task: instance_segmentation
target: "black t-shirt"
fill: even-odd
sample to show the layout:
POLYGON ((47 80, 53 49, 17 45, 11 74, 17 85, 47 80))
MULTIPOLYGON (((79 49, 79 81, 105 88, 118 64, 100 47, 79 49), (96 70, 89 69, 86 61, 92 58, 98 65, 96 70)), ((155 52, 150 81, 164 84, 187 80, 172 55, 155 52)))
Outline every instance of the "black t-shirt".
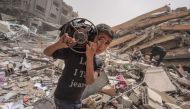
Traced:
MULTIPOLYGON (((77 53, 73 51, 69 48, 63 48, 65 49, 60 49, 54 52, 53 54, 53 58, 56 59, 63 59, 65 63, 65 67, 61 76, 59 79, 57 87, 54 94, 55 98, 66 101, 75 101, 80 100, 82 94, 86 86, 85 82, 86 66, 86 54, 84 53, 77 53)), ((95 56, 94 59, 94 70, 98 70, 101 67, 102 61, 98 60, 95 56)))

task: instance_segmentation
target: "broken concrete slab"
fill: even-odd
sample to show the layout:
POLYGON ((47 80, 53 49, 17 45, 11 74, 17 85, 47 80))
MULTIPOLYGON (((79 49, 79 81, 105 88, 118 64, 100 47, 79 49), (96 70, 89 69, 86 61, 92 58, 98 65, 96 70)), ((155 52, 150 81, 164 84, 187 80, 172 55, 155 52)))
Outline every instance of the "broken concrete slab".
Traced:
POLYGON ((183 109, 190 109, 190 101, 188 101, 181 104, 183 105, 179 106, 183 109))
POLYGON ((122 48, 121 50, 120 48, 119 54, 121 54, 125 52, 126 50, 135 45, 146 39, 146 38, 150 36, 146 34, 142 35, 137 37, 139 38, 135 38, 135 39, 131 41, 123 47, 122 48))
POLYGON ((124 29, 128 29, 128 28, 133 26, 138 22, 143 19, 147 18, 149 16, 154 13, 166 11, 170 11, 170 6, 169 8, 166 4, 166 6, 161 7, 152 11, 137 17, 131 20, 121 24, 113 27, 112 29, 115 30, 124 29))
POLYGON ((144 83, 145 81, 147 85, 151 88, 161 91, 168 92, 172 91, 176 91, 176 88, 172 83, 166 73, 162 67, 152 67, 145 70, 145 72, 144 83))
POLYGON ((190 31, 190 25, 181 25, 183 24, 179 25, 180 24, 176 25, 164 25, 160 27, 161 30, 168 31, 190 31))
POLYGON ((142 91, 142 100, 143 106, 147 108, 148 109, 163 109, 163 105, 161 96, 149 88, 148 87, 144 87, 142 91))
POLYGON ((183 109, 179 106, 174 104, 169 103, 165 103, 165 104, 167 108, 168 109, 183 109))
POLYGON ((185 86, 186 87, 190 88, 190 80, 188 80, 185 78, 178 78, 177 80, 179 83, 180 84, 185 86))
POLYGON ((131 34, 133 35, 128 35, 118 38, 114 40, 110 43, 109 47, 113 47, 122 43, 127 42, 137 37, 135 34, 131 34))
POLYGON ((167 93, 156 90, 157 89, 152 89, 152 90, 161 96, 162 100, 163 101, 167 103, 176 104, 177 102, 177 100, 172 97, 168 95, 167 94, 167 93))
POLYGON ((3 101, 0 102, 5 102, 11 98, 12 97, 16 96, 16 95, 20 93, 16 91, 12 91, 10 92, 5 95, 4 94, 3 101))

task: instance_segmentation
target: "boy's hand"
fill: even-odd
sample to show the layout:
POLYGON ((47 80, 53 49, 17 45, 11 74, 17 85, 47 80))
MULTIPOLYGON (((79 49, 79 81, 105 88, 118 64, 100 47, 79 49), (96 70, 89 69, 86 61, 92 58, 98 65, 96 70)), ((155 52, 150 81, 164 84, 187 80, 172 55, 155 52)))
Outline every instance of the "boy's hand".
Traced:
POLYGON ((88 58, 92 58, 92 60, 94 55, 95 55, 97 47, 97 44, 93 42, 88 42, 90 43, 86 44, 86 57, 88 58))
POLYGON ((61 46, 63 48, 67 48, 75 43, 76 43, 75 39, 69 36, 68 35, 66 32, 65 34, 61 36, 57 43, 57 45, 58 43, 60 47, 61 46))

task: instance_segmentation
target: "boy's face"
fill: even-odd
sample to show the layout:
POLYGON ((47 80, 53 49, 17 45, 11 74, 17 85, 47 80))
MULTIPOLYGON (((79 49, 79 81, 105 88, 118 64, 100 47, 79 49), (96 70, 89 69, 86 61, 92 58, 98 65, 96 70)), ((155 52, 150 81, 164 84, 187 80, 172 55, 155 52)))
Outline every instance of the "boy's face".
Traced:
POLYGON ((97 47, 96 54, 99 54, 105 51, 111 42, 112 41, 112 37, 111 39, 107 34, 103 33, 101 33, 95 38, 94 42, 97 43, 97 47))

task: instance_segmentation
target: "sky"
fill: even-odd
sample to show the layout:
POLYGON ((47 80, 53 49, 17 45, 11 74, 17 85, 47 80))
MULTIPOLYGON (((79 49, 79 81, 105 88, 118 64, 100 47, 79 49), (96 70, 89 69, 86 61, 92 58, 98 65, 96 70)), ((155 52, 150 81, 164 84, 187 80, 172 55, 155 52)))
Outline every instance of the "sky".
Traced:
POLYGON ((134 18, 145 13, 149 12, 153 10, 161 7, 165 5, 168 5, 172 8, 170 9, 175 9, 179 7, 188 7, 186 8, 190 9, 190 0, 62 0, 65 2, 69 5, 72 6, 74 11, 77 12, 78 12, 79 17, 85 18, 89 20, 95 24, 95 25, 101 23, 105 23, 113 27, 114 26, 118 25, 134 18))

